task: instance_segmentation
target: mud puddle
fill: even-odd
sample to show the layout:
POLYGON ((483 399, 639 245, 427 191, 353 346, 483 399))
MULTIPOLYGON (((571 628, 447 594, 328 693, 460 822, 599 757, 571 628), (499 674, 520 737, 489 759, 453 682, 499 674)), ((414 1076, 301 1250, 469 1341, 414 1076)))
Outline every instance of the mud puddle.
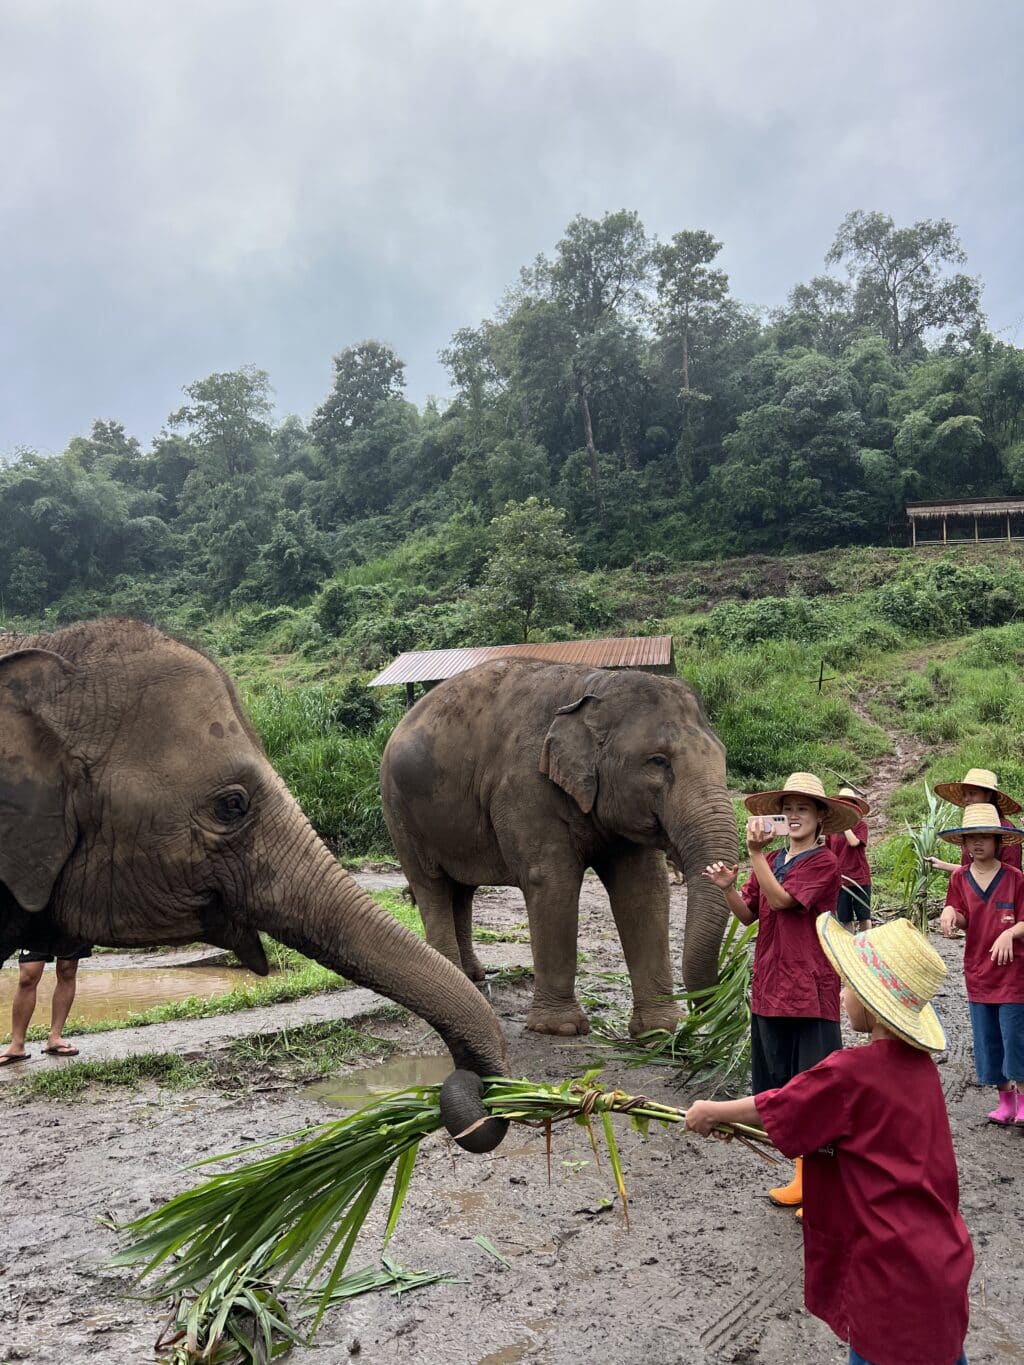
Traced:
MULTIPOLYGON (((244 969, 209 967, 160 969, 138 968, 98 969, 90 968, 79 971, 76 997, 70 1015, 70 1024, 123 1020, 133 1013, 194 996, 204 999, 228 993, 242 985, 253 985, 264 979, 244 969)), ((53 970, 45 970, 38 988, 36 1012, 39 1017, 47 1017, 56 980, 53 970)), ((18 978, 16 970, 0 971, 0 1017, 9 1014, 18 978)))
POLYGON ((369 1097, 408 1087, 439 1084, 451 1073, 453 1064, 448 1055, 413 1055, 397 1055, 376 1065, 348 1072, 344 1076, 328 1078, 304 1088, 303 1095, 329 1105, 350 1109, 362 1105, 369 1097))

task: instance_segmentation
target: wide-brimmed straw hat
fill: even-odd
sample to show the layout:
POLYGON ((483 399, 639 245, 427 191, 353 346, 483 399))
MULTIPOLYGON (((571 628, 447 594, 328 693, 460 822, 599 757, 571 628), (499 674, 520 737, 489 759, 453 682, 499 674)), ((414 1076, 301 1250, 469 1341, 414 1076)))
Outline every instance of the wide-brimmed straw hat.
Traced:
POLYGON ((991 834, 1001 836, 1004 843, 1017 844, 1024 842, 1024 831, 1013 829, 1007 829, 1002 826, 999 813, 995 806, 987 803, 970 804, 965 808, 963 824, 955 828, 940 831, 940 837, 950 842, 962 846, 966 837, 975 834, 991 834))
POLYGON ((999 789, 996 774, 989 770, 978 768, 971 768, 961 781, 935 784, 934 790, 936 795, 956 805, 964 806, 968 805, 963 789, 970 786, 990 791, 993 798, 992 802, 1002 814, 1009 816, 1022 810, 1021 804, 999 789))
POLYGON ((860 934, 852 934, 828 911, 817 918, 816 927, 823 951, 843 980, 863 1004, 886 1027, 910 1045, 925 1051, 941 1051, 947 1047, 945 1031, 930 1001, 948 974, 940 956, 917 929, 905 918, 897 918, 860 934))
POLYGON ((838 798, 857 807, 863 816, 867 816, 871 809, 870 804, 865 797, 849 785, 842 785, 837 794, 838 798))
POLYGON ((861 817, 860 809, 843 800, 827 796, 819 778, 811 773, 795 772, 788 777, 782 790, 753 793, 744 798, 746 807, 754 815, 782 814, 782 801, 786 795, 800 795, 812 798, 827 808, 822 818, 822 833, 838 833, 851 828, 858 823, 861 817))

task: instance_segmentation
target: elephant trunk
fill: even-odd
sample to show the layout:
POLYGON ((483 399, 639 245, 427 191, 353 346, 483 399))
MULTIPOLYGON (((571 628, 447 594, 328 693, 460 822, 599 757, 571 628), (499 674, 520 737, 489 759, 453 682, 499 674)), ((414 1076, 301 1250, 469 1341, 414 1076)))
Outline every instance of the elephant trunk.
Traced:
POLYGON ((342 974, 346 979, 379 992, 419 1015, 439 1033, 450 1051, 457 1069, 442 1086, 442 1116, 453 1137, 478 1124, 459 1144, 473 1151, 489 1151, 501 1141, 508 1124, 489 1117, 480 1100, 480 1077, 507 1074, 505 1043, 497 1018, 478 990, 460 970, 403 926, 364 893, 309 828, 309 844, 302 850, 302 887, 295 879, 277 884, 269 897, 261 896, 258 926, 284 943, 342 974))
POLYGON ((683 981, 687 990, 697 990, 716 985, 718 978, 718 958, 729 912, 723 893, 701 875, 708 864, 718 859, 731 865, 736 862, 738 847, 734 812, 725 788, 719 793, 702 790, 700 810, 691 818, 683 818, 669 834, 685 872, 687 895, 683 956, 683 981))

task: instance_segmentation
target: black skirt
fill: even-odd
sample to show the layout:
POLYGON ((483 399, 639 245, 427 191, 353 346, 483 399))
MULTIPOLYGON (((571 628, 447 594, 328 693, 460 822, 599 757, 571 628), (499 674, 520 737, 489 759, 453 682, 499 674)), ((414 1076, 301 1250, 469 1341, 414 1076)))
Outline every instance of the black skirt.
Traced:
POLYGON ((751 1015, 751 1062, 753 1094, 784 1086, 797 1074, 810 1068, 842 1046, 841 1031, 838 1021, 816 1018, 751 1015))

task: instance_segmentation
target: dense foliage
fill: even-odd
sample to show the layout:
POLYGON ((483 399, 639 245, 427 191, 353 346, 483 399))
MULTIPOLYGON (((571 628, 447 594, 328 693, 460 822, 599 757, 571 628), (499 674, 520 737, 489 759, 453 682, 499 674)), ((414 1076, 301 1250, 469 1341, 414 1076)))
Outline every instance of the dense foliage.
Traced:
POLYGON ((767 317, 736 300, 717 261, 722 244, 706 231, 679 231, 666 244, 651 240, 635 212, 573 219, 553 252, 526 268, 489 318, 457 332, 442 353, 455 394, 443 410, 431 401, 421 411, 404 398, 404 365, 391 348, 378 340, 349 345, 334 358, 334 385, 310 419, 274 419, 269 377, 254 366, 198 380, 147 450, 115 420, 98 421, 56 458, 17 451, 0 471, 0 611, 9 618, 68 620, 109 609, 141 611, 186 627, 204 624, 211 610, 297 606, 320 592, 315 618, 302 626, 306 649, 349 630, 355 661, 364 668, 412 644, 444 645, 566 626, 589 632, 608 614, 585 579, 569 582, 576 561, 582 570, 901 539, 904 499, 1024 491, 1024 353, 985 333, 977 280, 956 270, 964 258, 955 229, 945 219, 898 227, 883 213, 851 213, 840 227, 826 259, 839 271, 794 286, 787 304, 767 317), (543 573, 524 551, 509 565, 506 516, 560 533, 544 542, 543 573))

